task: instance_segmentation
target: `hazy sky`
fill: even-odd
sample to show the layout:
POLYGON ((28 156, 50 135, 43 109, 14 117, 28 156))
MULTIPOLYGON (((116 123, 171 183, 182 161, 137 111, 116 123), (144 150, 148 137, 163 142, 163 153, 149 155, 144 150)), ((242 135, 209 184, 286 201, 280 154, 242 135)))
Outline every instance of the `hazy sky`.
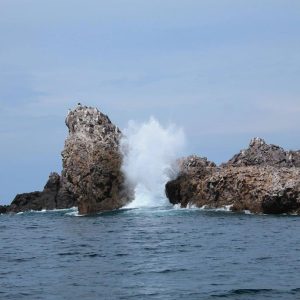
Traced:
POLYGON ((61 159, 60 155, 67 132, 64 122, 66 112, 79 101, 87 105, 96 106, 108 115, 122 129, 130 119, 141 121, 146 120, 152 115, 164 124, 173 122, 184 128, 188 140, 187 152, 199 154, 219 163, 227 160, 242 148, 246 148, 252 136, 261 136, 271 143, 279 144, 287 148, 300 150, 300 0, 150 0, 71 0, 0 0, 0 141, 0 203, 9 203, 17 193, 42 189, 48 177, 49 171, 61 171, 61 159))

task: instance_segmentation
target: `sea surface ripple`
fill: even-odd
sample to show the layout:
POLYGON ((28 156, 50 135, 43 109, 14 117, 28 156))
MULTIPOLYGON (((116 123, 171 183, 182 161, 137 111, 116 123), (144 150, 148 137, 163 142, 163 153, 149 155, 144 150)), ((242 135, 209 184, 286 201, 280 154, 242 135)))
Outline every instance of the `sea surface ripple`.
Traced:
POLYGON ((91 217, 76 217, 72 211, 30 212, 17 215, 0 215, 0 299, 173 299, 286 299, 300 299, 300 218, 296 216, 259 216, 226 212, 191 209, 150 208, 146 209, 127 209, 101 214, 91 217))

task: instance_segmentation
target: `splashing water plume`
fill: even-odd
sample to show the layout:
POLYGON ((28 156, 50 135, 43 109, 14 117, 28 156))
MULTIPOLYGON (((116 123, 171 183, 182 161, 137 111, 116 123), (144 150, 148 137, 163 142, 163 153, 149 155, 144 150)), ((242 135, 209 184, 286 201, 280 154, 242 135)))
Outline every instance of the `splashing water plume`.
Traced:
POLYGON ((175 177, 178 173, 178 169, 175 163, 176 159, 181 156, 184 148, 185 140, 183 129, 178 128, 174 125, 170 125, 165 128, 153 117, 148 122, 141 124, 130 121, 128 126, 124 131, 124 136, 121 141, 121 147, 124 157, 122 169, 126 177, 128 184, 134 188, 135 195, 134 200, 126 208, 149 207, 164 206, 168 204, 165 194, 165 185, 167 181, 175 177))

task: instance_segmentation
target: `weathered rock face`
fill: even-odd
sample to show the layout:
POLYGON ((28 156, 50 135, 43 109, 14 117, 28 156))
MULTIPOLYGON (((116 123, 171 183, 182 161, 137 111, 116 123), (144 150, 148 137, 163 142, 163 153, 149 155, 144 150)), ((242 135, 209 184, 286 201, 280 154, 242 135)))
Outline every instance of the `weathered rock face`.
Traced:
POLYGON ((66 119, 66 124, 69 129, 69 136, 66 141, 64 149, 62 153, 63 159, 63 169, 62 176, 66 184, 66 189, 74 194, 78 202, 79 214, 85 214, 95 213, 101 211, 116 209, 125 205, 130 199, 129 193, 124 184, 124 177, 121 171, 122 157, 119 150, 119 142, 121 135, 121 131, 115 125, 111 123, 110 119, 95 108, 78 105, 75 110, 70 111, 66 119))
POLYGON ((198 177, 198 178, 202 178, 212 173, 216 167, 216 164, 210 161, 208 161, 206 157, 201 157, 194 155, 178 160, 180 173, 182 175, 186 174, 198 177))
POLYGON ((237 167, 242 166, 252 166, 256 165, 263 166, 286 167, 300 167, 300 151, 286 151, 282 148, 278 146, 274 145, 270 145, 266 143, 263 139, 259 138, 255 138, 250 141, 248 149, 242 150, 226 163, 221 166, 233 166, 237 167))
MULTIPOLYGON (((175 180, 171 181, 166 184, 166 194, 172 204, 179 204, 183 207, 190 205, 194 205, 198 207, 206 206, 212 208, 216 208, 230 205, 232 211, 241 211, 248 210, 254 213, 300 213, 300 168, 297 167, 297 159, 284 159, 289 152, 285 152, 282 148, 271 145, 267 145, 262 139, 256 139, 251 141, 249 149, 242 151, 226 164, 216 167, 211 163, 197 165, 196 170, 192 168, 181 167, 181 171, 179 175, 175 180)), ((187 158, 185 165, 187 165, 190 158, 187 158)))
POLYGON ((172 204, 181 204, 182 207, 185 207, 189 204, 193 202, 192 197, 197 196, 196 185, 201 182, 207 177, 211 176, 217 167, 214 163, 209 161, 205 158, 199 157, 194 155, 185 158, 178 161, 180 171, 178 176, 175 180, 169 181, 166 185, 166 195, 172 204))
POLYGON ((62 153, 63 161, 63 169, 61 177, 56 173, 51 173, 49 179, 42 192, 34 192, 17 195, 10 206, 0 206, 0 213, 14 212, 18 212, 30 210, 54 209, 69 208, 74 206, 78 206, 80 214, 86 214, 95 213, 101 211, 110 210, 119 208, 128 203, 131 198, 131 194, 124 184, 124 177, 121 171, 122 158, 119 148, 119 143, 121 136, 120 130, 110 121, 108 117, 94 108, 79 105, 74 110, 69 112, 66 120, 66 124, 69 129, 69 136, 65 142, 65 146, 62 153))
POLYGON ((6 207, 6 212, 18 212, 32 210, 41 210, 45 209, 50 210, 54 209, 69 208, 76 205, 76 201, 74 197, 71 193, 65 193, 63 183, 60 176, 56 173, 51 173, 47 182, 42 192, 36 191, 38 192, 26 193, 17 195, 12 202, 10 206, 6 207))

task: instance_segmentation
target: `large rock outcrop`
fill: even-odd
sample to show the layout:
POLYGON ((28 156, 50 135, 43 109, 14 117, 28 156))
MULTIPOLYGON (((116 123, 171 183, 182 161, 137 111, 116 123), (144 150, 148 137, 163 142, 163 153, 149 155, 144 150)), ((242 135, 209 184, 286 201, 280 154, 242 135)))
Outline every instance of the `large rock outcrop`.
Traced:
POLYGON ((108 117, 95 108, 79 105, 67 114, 66 123, 69 130, 69 135, 65 142, 64 149, 62 153, 63 161, 63 170, 61 176, 56 173, 51 173, 49 179, 42 192, 37 192, 18 194, 9 206, 0 206, 0 213, 17 212, 32 210, 48 210, 66 208, 77 206, 80 214, 90 214, 102 211, 117 209, 128 203, 131 198, 131 194, 128 189, 124 184, 124 177, 121 171, 122 156, 119 150, 119 144, 121 136, 120 130, 112 123, 108 117))
POLYGON ((221 166, 233 166, 237 167, 244 166, 255 166, 253 165, 262 166, 287 167, 300 167, 300 151, 286 151, 282 148, 276 145, 268 144, 263 139, 259 138, 254 138, 250 141, 249 148, 242 150, 226 163, 221 166))
POLYGON ((76 200, 72 194, 66 190, 61 177, 56 173, 51 173, 43 191, 39 191, 28 193, 20 194, 15 197, 10 206, 6 206, 6 210, 2 212, 19 212, 31 210, 37 210, 37 211, 45 209, 48 210, 68 208, 72 207, 77 205, 76 200))
POLYGON ((181 171, 179 175, 175 180, 171 181, 166 184, 166 194, 172 204, 179 204, 183 207, 190 205, 201 207, 217 208, 226 206, 230 206, 231 210, 236 211, 241 211, 248 210, 254 213, 300 213, 300 168, 298 168, 298 152, 288 152, 277 146, 267 144, 261 139, 256 138, 251 141, 248 149, 243 150, 227 163, 217 167, 206 159, 189 157, 183 160, 180 166, 181 171))
POLYGON ((69 191, 73 193, 78 201, 79 214, 89 214, 107 210, 111 210, 119 208, 125 205, 130 199, 130 194, 124 184, 124 176, 121 171, 122 156, 119 150, 119 143, 121 136, 120 130, 112 123, 108 117, 95 108, 83 106, 79 104, 74 111, 70 111, 66 119, 66 124, 69 129, 69 136, 65 142, 65 146, 62 153, 63 159, 63 169, 62 176, 65 181, 69 191))

